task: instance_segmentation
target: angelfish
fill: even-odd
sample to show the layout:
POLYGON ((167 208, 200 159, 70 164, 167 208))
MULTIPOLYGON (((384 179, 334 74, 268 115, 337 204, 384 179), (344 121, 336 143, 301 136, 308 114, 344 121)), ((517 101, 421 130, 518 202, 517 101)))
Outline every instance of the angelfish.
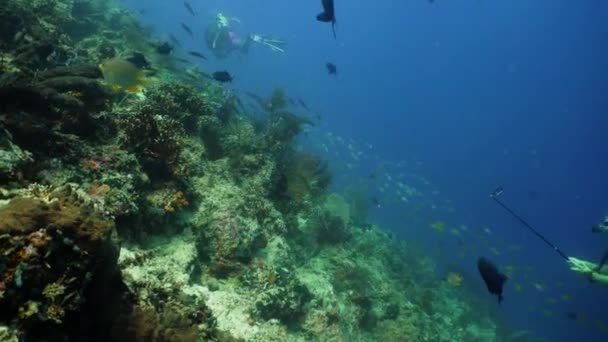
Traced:
POLYGON ((335 39, 336 38, 335 25, 336 22, 334 6, 334 1, 332 0, 322 0, 323 12, 317 15, 317 20, 321 22, 331 22, 332 24, 332 31, 335 39))

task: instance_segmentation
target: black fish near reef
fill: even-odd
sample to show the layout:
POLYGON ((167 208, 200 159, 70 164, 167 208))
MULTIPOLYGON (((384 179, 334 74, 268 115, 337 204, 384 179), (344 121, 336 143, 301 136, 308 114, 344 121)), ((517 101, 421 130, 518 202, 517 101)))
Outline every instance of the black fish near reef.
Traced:
POLYGON ((477 264, 479 272, 483 279, 490 293, 498 296, 498 302, 500 303, 503 299, 502 295, 504 283, 509 279, 503 274, 500 273, 494 264, 481 256, 478 260, 477 264))
POLYGON ((181 23, 181 25, 182 29, 188 33, 192 38, 193 36, 193 32, 190 27, 183 23, 181 23))
POLYGON ((188 2, 184 1, 184 5, 188 11, 191 15, 195 16, 195 14, 191 6, 188 2))
POLYGON ((332 24, 332 30, 334 37, 335 38, 336 38, 335 27, 336 20, 335 16, 334 1, 332 0, 322 0, 323 12, 317 15, 317 20, 321 22, 331 22, 332 24))
POLYGON ((375 206, 379 208, 381 207, 380 201, 375 197, 374 198, 373 196, 371 200, 374 205, 375 206))
POLYGON ((327 61, 326 66, 328 70, 328 73, 331 75, 337 75, 337 66, 334 64, 330 62, 328 62, 327 61))
POLYGON ((213 73, 212 75, 215 80, 223 83, 228 82, 232 82, 233 78, 230 74, 230 73, 224 70, 225 71, 218 71, 213 73))
POLYGON ((158 54, 165 55, 170 55, 173 50, 173 46, 166 42, 163 42, 163 43, 159 45, 155 45, 155 49, 158 54))
POLYGON ((205 59, 207 59, 203 54, 196 51, 189 51, 188 54, 191 54, 189 55, 199 58, 207 60, 205 59))
POLYGON ((130 62, 138 68, 141 69, 150 69, 151 67, 149 63, 143 54, 136 52, 134 52, 132 56, 128 58, 125 59, 130 62))

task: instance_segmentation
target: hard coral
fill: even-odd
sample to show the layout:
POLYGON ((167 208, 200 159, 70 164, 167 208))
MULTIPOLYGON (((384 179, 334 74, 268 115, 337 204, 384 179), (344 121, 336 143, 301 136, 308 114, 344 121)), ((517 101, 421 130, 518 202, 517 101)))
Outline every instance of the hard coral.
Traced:
POLYGON ((280 165, 276 193, 280 196, 286 196, 291 199, 297 201, 301 201, 310 195, 317 195, 327 188, 330 182, 331 176, 327 168, 327 164, 317 156, 303 152, 293 152, 285 157, 280 165))
POLYGON ((188 206, 189 204, 182 191, 177 191, 172 197, 165 205, 164 208, 165 212, 171 213, 177 211, 175 210, 180 210, 188 206))
POLYGON ((18 316, 19 326, 26 328, 26 336, 35 340, 38 333, 48 336, 67 336, 69 329, 63 324, 68 320, 75 320, 77 314, 83 307, 86 294, 95 281, 103 281, 97 277, 99 270, 116 268, 116 251, 110 237, 114 224, 80 198, 70 185, 52 192, 47 198, 25 197, 15 197, 0 209, 0 250, 5 251, 0 258, 0 279, 3 279, 4 295, 0 300, 3 309, 0 315, 0 322, 7 322, 18 316), (52 326, 46 325, 46 321, 55 322, 52 326), (29 314, 34 308, 37 314, 29 314))
POLYGON ((184 130, 181 124, 177 121, 161 114, 150 104, 145 103, 132 109, 121 121, 124 131, 121 144, 125 148, 131 151, 135 152, 143 168, 152 179, 166 179, 173 175, 179 161, 183 145, 184 130))
POLYGON ((300 283, 296 277, 284 273, 283 277, 279 277, 262 292, 257 296, 255 305, 254 314, 266 320, 274 318, 283 321, 284 323, 291 324, 297 323, 303 316, 306 310, 306 304, 311 300, 312 296, 310 292, 306 286, 300 283))
POLYGON ((199 121, 201 117, 208 116, 213 114, 207 103, 198 91, 193 87, 177 83, 168 83, 164 82, 150 89, 146 94, 147 99, 146 102, 153 106, 158 113, 167 115, 181 123, 189 133, 197 133, 201 126, 199 121))
POLYGON ((308 222, 309 228, 316 237, 317 242, 327 244, 335 244, 347 241, 351 238, 351 234, 347 227, 340 217, 333 215, 328 210, 316 210, 308 222))

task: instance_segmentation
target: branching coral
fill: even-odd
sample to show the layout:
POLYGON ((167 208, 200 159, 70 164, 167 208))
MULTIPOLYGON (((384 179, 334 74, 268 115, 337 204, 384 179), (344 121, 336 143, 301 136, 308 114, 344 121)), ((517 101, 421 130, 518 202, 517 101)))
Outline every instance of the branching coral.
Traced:
POLYGON ((285 150, 292 143, 294 138, 300 133, 305 125, 314 125, 313 122, 306 118, 300 117, 290 112, 283 110, 279 110, 270 114, 269 120, 265 134, 266 145, 272 152, 279 153, 285 150))
POLYGON ((171 176, 179 162, 183 144, 184 131, 182 125, 175 120, 158 113, 155 107, 147 103, 145 103, 131 110, 121 121, 124 131, 121 144, 125 148, 136 153, 143 168, 151 177, 160 178, 167 178, 171 176))
POLYGON ((201 117, 213 115, 213 113, 207 103, 195 88, 182 84, 170 82, 161 82, 156 86, 151 88, 146 94, 148 104, 154 108, 156 113, 167 115, 181 123, 187 132, 192 133, 198 133, 202 126, 200 120, 201 117))
POLYGON ((317 195, 326 189, 331 180, 331 175, 328 170, 327 165, 320 157, 304 152, 293 152, 286 155, 279 165, 278 172, 279 170, 276 194, 280 197, 287 197, 296 201, 301 201, 310 195, 317 195))
POLYGON ((351 234, 347 227, 340 217, 333 215, 328 210, 315 210, 307 222, 308 228, 315 236, 318 243, 323 244, 329 244, 331 245, 347 241, 351 238, 351 234))

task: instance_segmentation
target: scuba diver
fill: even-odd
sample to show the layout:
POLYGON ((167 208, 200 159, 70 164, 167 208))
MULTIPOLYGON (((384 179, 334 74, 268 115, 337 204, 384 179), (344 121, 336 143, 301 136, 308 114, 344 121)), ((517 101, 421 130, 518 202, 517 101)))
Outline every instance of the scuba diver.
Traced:
MULTIPOLYGON (((606 250, 603 255, 599 263, 599 264, 571 257, 567 260, 571 270, 589 277, 590 281, 599 283, 608 286, 608 267, 604 267, 608 260, 608 250, 606 250)), ((592 226, 592 233, 604 233, 608 232, 608 217, 605 217, 599 224, 592 226)))
MULTIPOLYGON (((552 249, 562 258, 566 261, 570 269, 575 272, 582 274, 588 277, 591 282, 593 282, 608 286, 608 267, 605 267, 608 260, 608 250, 605 251, 601 259, 599 264, 580 259, 573 257, 569 257, 558 247, 551 242, 544 236, 502 201, 498 198, 503 194, 504 190, 502 186, 498 186, 489 196, 506 211, 521 223, 552 249)), ((595 232, 608 232, 608 216, 600 224, 593 226, 592 231, 595 232)))
POLYGON ((283 53, 285 41, 263 36, 259 34, 240 35, 234 31, 233 23, 240 24, 240 19, 233 17, 230 18, 221 13, 217 13, 215 22, 206 29, 205 38, 207 44, 209 48, 216 57, 222 59, 228 57, 232 52, 237 51, 243 54, 247 54, 251 43, 259 43, 269 48, 273 51, 283 53))

